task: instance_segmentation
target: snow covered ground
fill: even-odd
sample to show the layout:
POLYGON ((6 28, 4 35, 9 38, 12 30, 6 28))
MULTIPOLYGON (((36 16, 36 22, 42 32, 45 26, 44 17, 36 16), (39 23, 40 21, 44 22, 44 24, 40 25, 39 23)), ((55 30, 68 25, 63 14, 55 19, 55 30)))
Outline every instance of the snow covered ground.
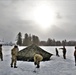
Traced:
MULTIPOLYGON (((0 59, 0 75, 76 75, 76 66, 74 64, 74 58, 73 54, 74 50, 74 47, 68 47, 70 46, 66 47, 67 51, 67 59, 65 59, 67 60, 63 59, 62 54, 62 50, 59 50, 60 47, 57 47, 59 51, 60 57, 55 56, 55 49, 56 47, 47 46, 49 47, 45 46, 41 46, 41 48, 42 48, 49 52, 54 54, 50 59, 50 61, 43 61, 39 64, 41 65, 40 68, 41 69, 37 69, 34 67, 36 67, 33 62, 21 61, 17 61, 17 64, 18 68, 12 68, 10 67, 11 59, 11 48, 13 47, 7 46, 3 46, 3 51, 4 61, 1 61, 0 59), (36 70, 37 72, 36 73, 32 71, 36 70)), ((19 47, 19 49, 25 48, 23 47, 19 47)))

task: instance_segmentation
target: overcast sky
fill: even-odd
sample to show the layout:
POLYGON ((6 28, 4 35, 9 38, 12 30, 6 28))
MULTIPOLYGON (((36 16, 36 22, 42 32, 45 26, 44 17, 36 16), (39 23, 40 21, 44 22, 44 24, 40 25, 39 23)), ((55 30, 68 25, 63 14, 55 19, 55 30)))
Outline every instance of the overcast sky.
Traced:
MULTIPOLYGON (((70 40, 76 40, 76 1, 74 0, 0 0, 0 39, 4 39, 6 41, 11 41, 15 40, 18 33, 21 32, 23 36, 26 33, 39 36, 40 40, 47 40, 48 38, 52 38, 53 40, 53 38, 57 40, 65 40, 63 39, 70 40), (35 7, 41 7, 39 6, 43 4, 44 2, 46 5, 46 2, 48 6, 49 4, 50 11, 53 11, 54 13, 54 18, 53 23, 50 23, 50 27, 46 29, 42 29, 42 26, 40 29, 40 25, 36 22, 37 21, 33 19, 33 10, 34 12, 37 8, 35 7)), ((37 15, 36 19, 38 17, 37 15)), ((39 13, 34 13, 37 14, 39 13)), ((46 9, 45 10, 46 12, 46 9)))

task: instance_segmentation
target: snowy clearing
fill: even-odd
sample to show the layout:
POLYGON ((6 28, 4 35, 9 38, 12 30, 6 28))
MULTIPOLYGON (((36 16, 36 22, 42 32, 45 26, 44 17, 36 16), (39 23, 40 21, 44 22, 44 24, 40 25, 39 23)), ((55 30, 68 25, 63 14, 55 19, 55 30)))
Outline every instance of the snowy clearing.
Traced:
MULTIPOLYGON (((73 45, 72 47, 67 46, 69 47, 66 47, 67 51, 67 56, 66 60, 64 59, 63 58, 62 54, 62 50, 57 49, 59 50, 59 53, 60 57, 57 57, 55 54, 55 48, 61 48, 58 46, 59 47, 47 46, 42 46, 40 47, 47 51, 54 54, 50 59, 50 61, 42 61, 40 64, 40 68, 38 69, 34 68, 36 67, 33 62, 21 61, 17 61, 17 64, 18 68, 12 68, 10 67, 11 59, 11 51, 12 47, 8 46, 3 46, 3 55, 4 59, 2 62, 0 59, 0 75, 76 75, 76 66, 74 64, 74 56, 73 55, 74 49, 73 45), (32 72, 35 70, 36 70, 36 72, 32 72)), ((19 51, 20 50, 25 47, 19 47, 19 51)))

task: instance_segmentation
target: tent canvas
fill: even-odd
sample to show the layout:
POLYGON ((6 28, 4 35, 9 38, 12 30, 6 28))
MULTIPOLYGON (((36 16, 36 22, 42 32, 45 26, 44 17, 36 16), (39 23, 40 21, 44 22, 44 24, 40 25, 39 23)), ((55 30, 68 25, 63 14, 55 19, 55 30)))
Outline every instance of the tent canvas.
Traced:
POLYGON ((41 54, 43 57, 43 61, 50 60, 50 58, 53 54, 50 53, 44 50, 38 46, 34 44, 31 45, 23 49, 18 52, 17 60, 26 61, 33 61, 35 59, 33 59, 35 54, 41 54))

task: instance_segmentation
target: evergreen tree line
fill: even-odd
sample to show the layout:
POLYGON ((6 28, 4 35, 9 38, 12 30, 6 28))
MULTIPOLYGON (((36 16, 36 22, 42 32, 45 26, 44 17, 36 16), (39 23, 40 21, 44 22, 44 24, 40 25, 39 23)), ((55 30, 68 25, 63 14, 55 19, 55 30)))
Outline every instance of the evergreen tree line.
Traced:
POLYGON ((69 46, 75 46, 76 45, 76 41, 69 41, 65 40, 59 41, 60 40, 56 41, 55 39, 48 38, 47 41, 40 41, 39 37, 38 36, 25 33, 23 39, 22 37, 22 33, 20 31, 17 36, 17 43, 16 41, 17 45, 22 46, 27 46, 32 44, 36 44, 40 46, 64 46, 62 45, 69 46))
POLYGON ((32 35, 32 37, 30 33, 29 36, 26 32, 23 39, 22 40, 22 35, 20 31, 17 36, 17 43, 16 41, 17 45, 23 46, 27 46, 32 44, 36 44, 39 45, 39 41, 40 43, 38 36, 32 35))

